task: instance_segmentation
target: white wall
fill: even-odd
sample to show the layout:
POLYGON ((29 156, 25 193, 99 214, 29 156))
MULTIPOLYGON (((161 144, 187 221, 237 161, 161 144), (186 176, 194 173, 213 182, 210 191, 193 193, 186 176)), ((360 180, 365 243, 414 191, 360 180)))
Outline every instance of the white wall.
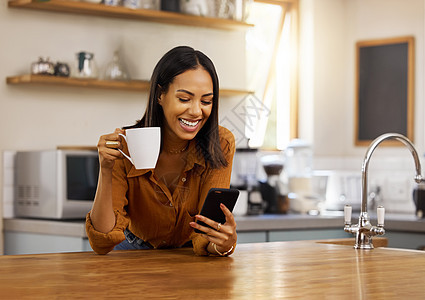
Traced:
MULTIPOLYGON (((314 163, 315 169, 336 169, 351 170, 361 174, 363 158, 367 148, 354 146, 355 76, 355 45, 357 41, 364 40, 389 38, 403 36, 415 36, 415 102, 414 143, 422 159, 425 150, 424 103, 424 0, 401 1, 397 0, 300 0, 300 64, 300 137, 313 143, 315 156, 314 163)), ((406 147, 379 147, 374 153, 369 166, 369 185, 379 185, 382 189, 384 204, 390 210, 412 213, 414 209, 411 193, 414 185, 413 177, 415 168, 412 157, 406 147)))
MULTIPOLYGON (((171 48, 178 45, 189 45, 206 53, 215 62, 222 88, 245 89, 245 31, 229 31, 126 20, 7 8, 7 1, 0 1, 0 152, 7 150, 52 149, 60 145, 84 145, 95 146, 101 134, 111 132, 117 127, 132 124, 143 115, 146 103, 147 93, 47 86, 14 86, 6 84, 6 77, 29 73, 31 63, 38 60, 39 56, 50 57, 51 61, 61 61, 74 65, 76 52, 83 50, 94 52, 100 70, 108 63, 114 50, 121 48, 133 79, 149 79, 154 66, 160 57, 171 48)), ((240 97, 229 99, 224 98, 221 102, 221 118, 239 101, 240 97)), ((2 180, 0 176, 0 190, 2 180)))
MULTIPOLYGON (((300 134, 302 138, 312 141, 315 148, 315 155, 319 157, 333 156, 352 157, 363 157, 366 148, 354 146, 355 72, 355 43, 360 40, 379 39, 411 35, 415 37, 415 133, 415 144, 420 153, 424 153, 424 75, 424 0, 412 0, 406 1, 386 0, 300 0, 300 9, 301 55, 301 59, 300 98, 301 105, 300 118, 300 134)), ((402 150, 398 148, 387 148, 383 153, 389 156, 400 155, 402 150)))
POLYGON ((223 87, 234 88, 244 88, 244 32, 224 31, 105 18, 33 11, 19 9, 8 9, 4 0, 0 5, 1 68, 0 99, 1 107, 0 124, 3 129, 0 136, 0 149, 18 149, 51 148, 60 145, 95 145, 99 134, 113 130, 115 127, 133 123, 144 112, 146 93, 139 93, 90 89, 43 86, 13 86, 5 84, 5 77, 21 74, 29 73, 31 63, 37 60, 39 56, 48 56, 53 61, 64 61, 74 65, 76 51, 85 50, 93 52, 100 69, 110 60, 115 49, 122 47, 132 77, 136 79, 149 79, 153 68, 160 57, 173 46, 184 44, 192 46, 203 51, 212 58, 216 65, 223 87))

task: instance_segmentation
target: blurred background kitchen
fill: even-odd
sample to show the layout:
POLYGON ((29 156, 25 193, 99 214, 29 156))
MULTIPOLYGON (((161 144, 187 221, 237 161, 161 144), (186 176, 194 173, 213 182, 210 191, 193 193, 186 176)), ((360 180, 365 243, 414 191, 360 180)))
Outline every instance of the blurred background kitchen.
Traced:
MULTIPOLYGON (((155 64, 166 51, 177 45, 189 45, 206 53, 214 62, 219 75, 221 92, 220 123, 235 134, 237 146, 231 185, 241 190, 241 196, 235 209, 242 243, 246 232, 246 242, 270 240, 270 232, 278 233, 276 239, 285 234, 284 228, 255 223, 260 216, 279 215, 282 222, 296 223, 310 216, 332 216, 331 221, 318 227, 322 230, 343 231, 341 210, 347 202, 357 211, 360 205, 361 167, 366 148, 354 145, 355 119, 356 42, 360 40, 380 39, 412 35, 415 41, 414 92, 414 143, 423 160, 425 137, 424 74, 425 0, 366 0, 238 0, 124 1, 68 0, 69 8, 64 13, 48 11, 49 3, 41 10, 9 5, 7 0, 0 3, 0 77, 4 79, 0 87, 0 149, 2 153, 0 179, 1 215, 5 219, 0 224, 0 253, 10 254, 22 245, 19 236, 40 243, 45 233, 63 244, 68 243, 67 237, 76 237, 87 245, 81 220, 52 221, 56 216, 40 217, 16 213, 16 152, 63 149, 86 150, 96 146, 99 136, 116 128, 131 124, 142 116, 148 95, 146 87, 155 64), (52 231, 52 224, 64 230, 63 236, 52 231), (94 5, 103 6, 95 14, 87 13, 94 5), (29 74, 51 76, 47 80, 34 76, 29 74), (69 13, 76 6, 78 13, 69 13), (41 223, 30 223, 40 218, 41 223)), ((412 199, 414 164, 405 147, 379 147, 370 166, 369 185, 371 209, 382 204, 389 214, 415 216, 415 206, 412 199)), ((52 245, 51 251, 90 250, 79 245, 65 249, 52 245)), ((423 232, 412 234, 412 240, 423 236, 423 232)), ((297 229, 308 227, 304 222, 297 229)))

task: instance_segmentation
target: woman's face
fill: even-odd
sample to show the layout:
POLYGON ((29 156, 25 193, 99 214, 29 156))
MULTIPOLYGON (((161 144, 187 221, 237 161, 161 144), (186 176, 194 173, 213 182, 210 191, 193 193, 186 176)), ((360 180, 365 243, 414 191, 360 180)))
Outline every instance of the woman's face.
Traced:
POLYGON ((177 137, 182 140, 189 140, 193 139, 206 122, 211 113, 213 104, 213 85, 211 77, 207 71, 201 67, 196 68, 198 69, 189 70, 175 77, 173 81, 169 86, 167 93, 163 93, 160 97, 159 102, 163 109, 164 114, 165 134, 177 137))

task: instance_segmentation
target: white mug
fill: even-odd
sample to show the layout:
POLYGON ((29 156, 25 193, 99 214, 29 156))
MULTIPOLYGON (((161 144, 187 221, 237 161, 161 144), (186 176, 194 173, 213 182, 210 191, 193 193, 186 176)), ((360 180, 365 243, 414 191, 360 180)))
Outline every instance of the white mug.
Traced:
POLYGON ((142 128, 138 128, 126 129, 126 135, 118 134, 126 140, 128 148, 129 156, 122 151, 123 150, 117 149, 138 169, 148 169, 155 168, 158 157, 159 156, 161 140, 160 127, 146 127, 142 128))

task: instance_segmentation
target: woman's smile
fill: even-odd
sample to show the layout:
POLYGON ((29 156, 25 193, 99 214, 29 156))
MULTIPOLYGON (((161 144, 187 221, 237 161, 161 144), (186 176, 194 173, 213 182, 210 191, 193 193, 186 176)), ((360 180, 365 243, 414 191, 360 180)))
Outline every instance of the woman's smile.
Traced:
POLYGON ((187 119, 179 118, 180 124, 183 129, 190 132, 196 131, 201 123, 201 120, 197 120, 193 121, 187 119))
POLYGON ((207 121, 212 111, 213 100, 213 84, 210 74, 201 67, 189 70, 175 77, 173 81, 169 86, 168 91, 160 96, 159 103, 163 107, 165 126, 165 134, 168 138, 172 138, 176 141, 174 142, 192 140, 207 121))

